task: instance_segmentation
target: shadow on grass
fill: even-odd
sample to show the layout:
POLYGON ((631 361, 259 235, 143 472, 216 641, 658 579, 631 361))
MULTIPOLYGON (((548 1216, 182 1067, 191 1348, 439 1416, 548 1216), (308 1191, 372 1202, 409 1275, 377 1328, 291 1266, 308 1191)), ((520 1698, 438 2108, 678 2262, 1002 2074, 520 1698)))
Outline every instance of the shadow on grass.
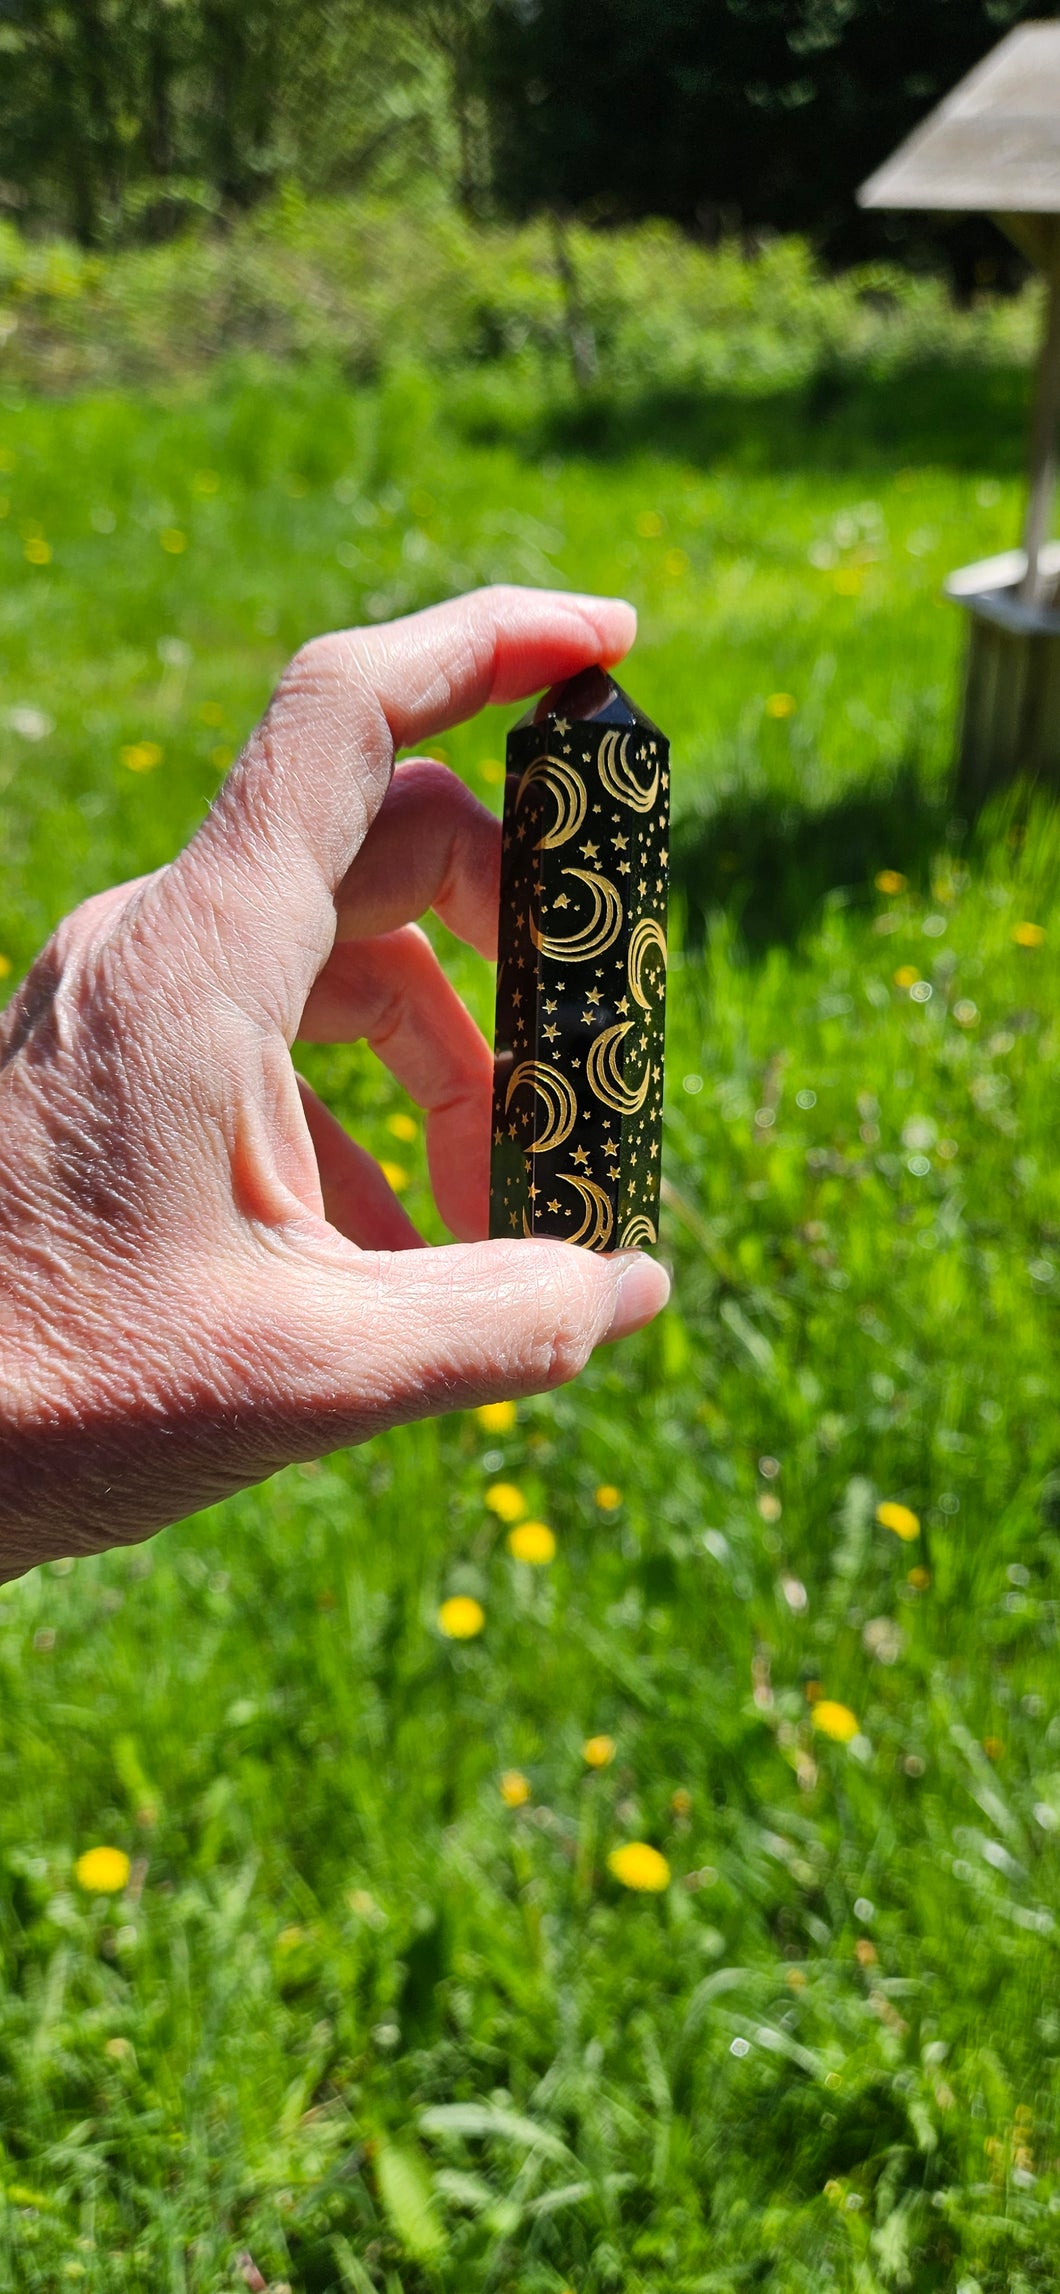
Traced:
POLYGON ((1014 476, 1022 474, 1030 383, 1027 371, 1018 365, 959 367, 955 361, 923 360, 887 375, 853 374, 828 366, 808 381, 766 393, 736 388, 650 387, 628 394, 602 387, 577 399, 552 400, 527 426, 525 415, 510 421, 503 404, 469 415, 467 427, 483 438, 504 436, 534 457, 552 452, 612 461, 640 453, 663 453, 703 468, 720 462, 753 473, 881 467, 892 475, 896 466, 931 465, 1014 476))
POLYGON ((674 823, 671 860, 673 890, 684 917, 684 943, 691 951, 702 947, 709 914, 721 909, 734 919, 749 955, 758 958, 774 945, 792 945, 819 917, 826 898, 843 892, 853 901, 874 899, 873 880, 880 869, 896 869, 916 888, 928 888, 932 861, 942 848, 961 839, 962 825, 954 821, 947 791, 925 781, 915 766, 909 764, 886 782, 853 786, 820 811, 768 791, 737 794, 710 814, 688 814, 674 823))

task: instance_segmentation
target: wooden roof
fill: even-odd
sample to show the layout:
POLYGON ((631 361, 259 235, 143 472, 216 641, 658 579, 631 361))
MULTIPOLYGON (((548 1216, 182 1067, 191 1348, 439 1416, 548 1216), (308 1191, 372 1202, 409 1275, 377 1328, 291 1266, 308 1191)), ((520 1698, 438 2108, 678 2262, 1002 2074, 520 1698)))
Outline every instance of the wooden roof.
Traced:
POLYGON ((959 84, 861 188, 857 196, 862 207, 992 211, 1024 216, 1060 214, 1060 21, 1029 23, 1015 29, 959 84))

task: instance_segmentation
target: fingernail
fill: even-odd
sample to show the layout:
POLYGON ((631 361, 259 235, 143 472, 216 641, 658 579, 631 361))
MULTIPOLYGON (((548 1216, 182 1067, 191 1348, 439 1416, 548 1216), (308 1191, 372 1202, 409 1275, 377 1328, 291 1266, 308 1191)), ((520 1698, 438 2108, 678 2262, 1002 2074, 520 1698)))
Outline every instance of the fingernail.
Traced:
POLYGON ((623 1254, 611 1320, 604 1334, 606 1340, 618 1339, 640 1328, 664 1307, 670 1295, 670 1280, 665 1268, 640 1251, 623 1254))

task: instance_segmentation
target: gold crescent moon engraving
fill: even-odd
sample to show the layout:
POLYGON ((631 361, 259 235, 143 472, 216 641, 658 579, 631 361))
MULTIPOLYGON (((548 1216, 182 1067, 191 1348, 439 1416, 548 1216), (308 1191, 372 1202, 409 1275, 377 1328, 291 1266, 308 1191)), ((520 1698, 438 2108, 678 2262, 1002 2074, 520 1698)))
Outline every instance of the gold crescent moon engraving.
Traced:
POLYGON ((630 1115, 642 1107, 647 1095, 650 1079, 650 1064, 646 1062, 643 1078, 637 1087, 627 1084, 619 1071, 617 1060, 620 1047, 635 1022, 630 1019, 603 1030, 594 1040, 586 1058, 586 1079, 595 1096, 606 1106, 621 1115, 630 1115))
POLYGON ((562 1145, 573 1130, 577 1115, 577 1104, 574 1091, 567 1078, 540 1060, 528 1060, 519 1063, 513 1070, 508 1083, 505 1101, 506 1113, 516 1092, 525 1085, 542 1101, 545 1112, 545 1126, 531 1141, 531 1153, 541 1153, 562 1145))
POLYGON ((546 956, 566 961, 587 961, 595 959, 614 943, 622 926, 623 914, 621 898, 617 888, 607 879, 580 868, 567 868, 562 871, 564 878, 576 878, 589 887, 593 902, 593 914, 589 921, 567 939, 542 931, 530 914, 529 931, 534 946, 546 956))
POLYGON ((628 978, 630 990, 635 1000, 645 1011, 650 1008, 649 999, 643 991, 643 973, 649 950, 654 947, 659 951, 665 972, 667 957, 666 938, 661 925, 654 917, 638 921, 630 937, 628 961, 628 978))
POLYGON ((646 1243, 657 1243, 657 1230, 651 1219, 644 1213, 633 1215, 627 1222, 621 1234, 620 1247, 625 1248, 637 1247, 646 1243))
POLYGON ((613 730, 604 735, 598 755, 598 769, 601 782, 608 793, 637 813, 648 813, 655 803, 659 784, 659 762, 653 765, 650 785, 646 790, 641 788, 630 765, 629 758, 630 735, 613 730))
POLYGON ((528 787, 541 783, 557 803, 557 817, 553 827, 537 840, 534 850, 557 848, 574 836, 585 818, 587 803, 584 782, 565 760, 544 754, 533 762, 522 775, 516 792, 515 805, 518 810, 528 787))
POLYGON ((572 1172, 558 1175, 572 1185, 581 1198, 585 1208, 585 1215, 578 1229, 565 1239, 593 1250, 603 1250, 610 1238, 613 1225, 613 1213, 611 1204, 605 1192, 594 1182, 580 1177, 572 1172))

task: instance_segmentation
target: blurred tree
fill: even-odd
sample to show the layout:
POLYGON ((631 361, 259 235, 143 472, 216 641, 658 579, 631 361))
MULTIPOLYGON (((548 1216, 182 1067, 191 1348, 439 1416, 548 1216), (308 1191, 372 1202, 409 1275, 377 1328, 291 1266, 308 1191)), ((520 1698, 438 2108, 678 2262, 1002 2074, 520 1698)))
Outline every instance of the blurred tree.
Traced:
POLYGON ((418 10, 395 0, 177 0, 0 0, 0 200, 29 221, 68 229, 86 246, 134 232, 156 234, 173 228, 191 212, 233 213, 286 179, 318 191, 357 180, 399 146, 410 170, 445 167, 452 149, 460 190, 482 196, 488 152, 484 103, 473 69, 469 28, 479 0, 431 0, 421 24, 418 10))
POLYGON ((915 252, 946 246, 959 272, 1006 254, 986 224, 957 227, 910 218, 861 215, 854 205, 855 186, 1015 22, 1057 13, 1056 0, 703 0, 548 0, 491 0, 486 69, 494 128, 494 175, 499 197, 518 212, 553 203, 601 218, 666 213, 707 234, 765 226, 810 232, 830 255, 845 259, 881 250, 915 252))

